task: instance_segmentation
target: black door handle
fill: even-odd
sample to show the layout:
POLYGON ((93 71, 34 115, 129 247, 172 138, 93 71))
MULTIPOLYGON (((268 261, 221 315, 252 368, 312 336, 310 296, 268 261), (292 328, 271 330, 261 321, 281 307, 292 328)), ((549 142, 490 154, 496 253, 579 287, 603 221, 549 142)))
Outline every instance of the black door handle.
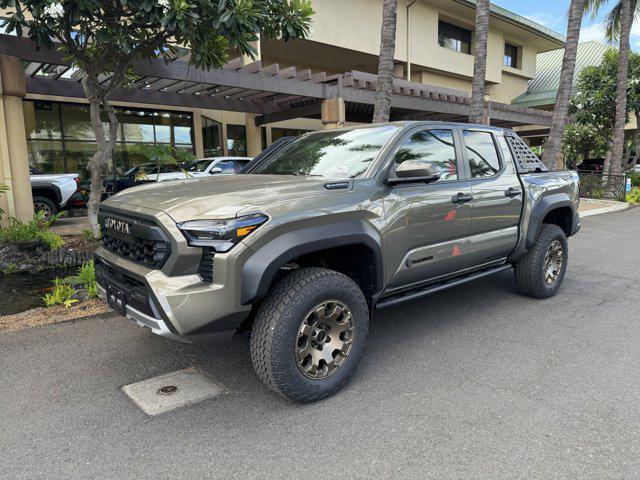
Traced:
POLYGON ((505 192, 505 196, 511 198, 517 197, 518 196, 522 194, 522 192, 521 190, 516 188, 510 187, 505 192))
POLYGON ((473 197, 471 195, 462 193, 463 192, 459 192, 459 193, 453 196, 452 199, 452 203, 457 204, 461 203, 465 203, 473 201, 473 197))

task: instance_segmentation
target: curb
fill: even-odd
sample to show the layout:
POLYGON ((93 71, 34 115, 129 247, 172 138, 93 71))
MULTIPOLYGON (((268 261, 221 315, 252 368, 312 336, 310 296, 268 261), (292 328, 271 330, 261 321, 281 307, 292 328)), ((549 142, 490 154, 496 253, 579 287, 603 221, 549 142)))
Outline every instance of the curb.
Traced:
POLYGON ((590 210, 580 213, 580 219, 585 218, 590 216, 608 213, 618 212, 626 210, 632 207, 629 203, 619 202, 618 204, 590 210))

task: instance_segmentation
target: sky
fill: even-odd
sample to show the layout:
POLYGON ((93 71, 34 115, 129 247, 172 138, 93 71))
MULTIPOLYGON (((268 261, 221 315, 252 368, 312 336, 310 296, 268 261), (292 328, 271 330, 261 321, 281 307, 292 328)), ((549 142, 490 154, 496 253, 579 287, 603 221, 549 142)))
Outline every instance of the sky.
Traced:
MULTIPOLYGON (((493 3, 543 25, 566 36, 567 19, 567 15, 569 7, 569 0, 492 0, 493 3)), ((608 10, 606 5, 599 14, 593 21, 588 13, 584 20, 580 36, 580 42, 584 42, 594 40, 598 40, 606 43, 603 31, 603 18, 608 10)), ((631 36, 631 42, 633 50, 640 50, 640 22, 635 22, 631 36)), ((611 6, 615 5, 615 1, 610 1, 611 6)))

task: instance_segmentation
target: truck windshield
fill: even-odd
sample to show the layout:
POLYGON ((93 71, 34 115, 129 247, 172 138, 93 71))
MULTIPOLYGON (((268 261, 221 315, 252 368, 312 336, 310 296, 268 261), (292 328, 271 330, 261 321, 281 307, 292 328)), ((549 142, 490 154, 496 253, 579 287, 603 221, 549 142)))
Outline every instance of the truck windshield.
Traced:
POLYGON ((260 165, 250 173, 261 174, 288 175, 306 175, 342 179, 355 178, 363 174, 383 147, 398 130, 397 126, 390 125, 383 126, 348 130, 325 131, 308 135, 290 143, 275 153, 264 165, 260 165))

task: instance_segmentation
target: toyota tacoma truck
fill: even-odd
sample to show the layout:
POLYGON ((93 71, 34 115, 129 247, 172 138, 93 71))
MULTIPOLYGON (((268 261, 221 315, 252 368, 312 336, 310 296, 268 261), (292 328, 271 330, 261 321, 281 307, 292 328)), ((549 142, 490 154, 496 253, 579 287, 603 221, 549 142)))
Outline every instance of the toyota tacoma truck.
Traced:
POLYGON ((96 254, 95 265, 100 292, 117 312, 163 336, 188 342, 207 341, 249 330, 251 358, 260 379, 275 392, 299 402, 318 400, 339 390, 355 370, 363 354, 372 313, 499 272, 513 270, 519 291, 533 298, 554 296, 563 282, 568 263, 568 238, 580 230, 578 174, 571 171, 549 172, 514 131, 478 125, 425 122, 403 122, 327 130, 306 134, 257 159, 241 175, 195 179, 135 187, 110 198, 99 208, 103 245, 96 254))

